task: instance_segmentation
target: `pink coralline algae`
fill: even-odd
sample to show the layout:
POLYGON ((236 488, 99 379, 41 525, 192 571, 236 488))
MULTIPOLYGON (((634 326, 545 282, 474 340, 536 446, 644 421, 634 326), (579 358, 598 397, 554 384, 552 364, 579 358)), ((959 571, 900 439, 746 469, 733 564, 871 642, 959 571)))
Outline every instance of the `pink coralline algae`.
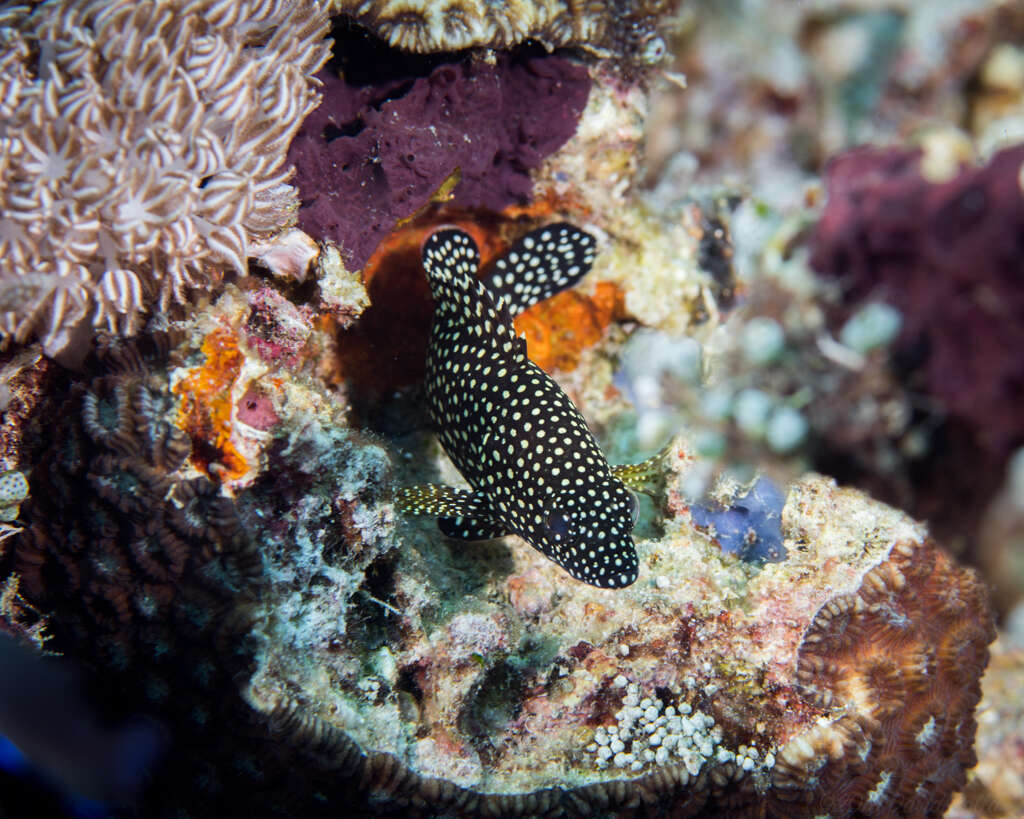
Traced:
POLYGON ((463 180, 454 190, 454 205, 496 210, 528 201, 533 186, 528 172, 572 137, 588 97, 591 82, 586 68, 562 57, 501 55, 493 64, 474 59, 439 65, 426 76, 396 79, 384 84, 359 86, 322 71, 324 102, 303 124, 289 150, 289 161, 295 163, 301 199, 298 224, 310 235, 339 242, 348 265, 361 269, 383 237, 399 222, 421 208, 457 167, 463 180))
POLYGON ((898 358, 921 369, 927 391, 941 402, 950 414, 976 429, 979 443, 999 458, 1024 442, 1024 417, 1019 410, 1024 391, 1024 238, 1023 145, 998 152, 985 167, 966 169, 947 182, 933 183, 922 178, 918 150, 861 148, 834 159, 827 170, 828 204, 814 235, 812 264, 818 271, 839 278, 848 288, 852 303, 881 297, 903 313, 903 329, 897 345, 898 358))
POLYGON ((273 288, 263 288, 249 295, 251 310, 245 326, 247 342, 256 349, 262 359, 269 363, 279 363, 289 367, 295 365, 300 357, 300 353, 312 333, 312 322, 308 311, 294 305, 273 288))
POLYGON ((273 407, 273 403, 271 399, 251 386, 238 402, 236 406, 236 419, 259 431, 268 431, 279 423, 280 419, 273 407))

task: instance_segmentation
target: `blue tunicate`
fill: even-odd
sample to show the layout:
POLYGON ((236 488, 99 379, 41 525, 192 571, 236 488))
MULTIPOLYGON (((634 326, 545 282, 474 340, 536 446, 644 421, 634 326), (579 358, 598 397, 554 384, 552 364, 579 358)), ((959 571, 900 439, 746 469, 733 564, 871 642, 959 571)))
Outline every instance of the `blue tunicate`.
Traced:
POLYGON ((745 496, 734 499, 732 506, 724 508, 713 505, 694 504, 691 508, 691 518, 697 528, 703 530, 714 528, 714 538, 724 553, 736 555, 746 562, 780 562, 787 557, 781 529, 781 514, 785 501, 785 494, 768 479, 761 476, 745 496))
POLYGON ((733 413, 737 426, 750 437, 759 438, 764 435, 769 416, 773 408, 773 399, 766 393, 757 389, 749 388, 741 391, 737 397, 733 407, 733 413))
POLYGON ((898 335, 902 321, 901 313, 895 308, 882 302, 870 302, 864 306, 849 319, 840 331, 840 340, 843 345, 863 354, 877 348, 886 346, 898 335))
POLYGON ((785 348, 785 334, 781 325, 771 317, 759 316, 751 319, 744 328, 742 334, 742 346, 744 354, 748 361, 755 365, 766 365, 779 359, 785 348))

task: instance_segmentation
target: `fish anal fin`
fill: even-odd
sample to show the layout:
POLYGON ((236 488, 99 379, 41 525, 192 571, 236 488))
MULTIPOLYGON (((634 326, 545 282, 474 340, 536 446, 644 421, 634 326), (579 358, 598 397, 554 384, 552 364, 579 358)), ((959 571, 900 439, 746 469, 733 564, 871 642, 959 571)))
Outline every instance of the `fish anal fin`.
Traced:
POLYGON ((479 509, 472 491, 443 485, 425 484, 408 487, 403 487, 396 490, 395 499, 396 508, 403 514, 417 516, 426 516, 451 517, 476 513, 479 509))
POLYGON ((452 538, 466 540, 490 540, 510 534, 507 528, 491 517, 486 511, 479 495, 471 491, 442 485, 427 484, 397 489, 395 497, 396 506, 403 514, 437 516, 438 527, 442 534, 452 538))
POLYGON ((449 538, 472 541, 490 540, 506 536, 510 533, 505 526, 486 515, 447 517, 439 517, 437 522, 440 532, 449 538))

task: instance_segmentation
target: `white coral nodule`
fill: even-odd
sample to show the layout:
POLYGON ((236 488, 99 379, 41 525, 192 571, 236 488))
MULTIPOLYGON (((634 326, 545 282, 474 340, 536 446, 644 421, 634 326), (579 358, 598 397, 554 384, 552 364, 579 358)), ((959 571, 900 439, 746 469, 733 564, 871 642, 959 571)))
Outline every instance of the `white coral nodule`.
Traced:
POLYGON ((128 335, 135 332, 146 307, 185 301, 190 288, 218 282, 225 266, 245 273, 251 245, 293 224, 297 200, 285 162, 288 145, 305 116, 319 103, 314 74, 330 55, 329 20, 323 4, 314 0, 172 0, 142 4, 129 0, 51 0, 35 7, 15 6, 0 12, 0 345, 39 337, 48 355, 58 354, 86 322, 128 335))

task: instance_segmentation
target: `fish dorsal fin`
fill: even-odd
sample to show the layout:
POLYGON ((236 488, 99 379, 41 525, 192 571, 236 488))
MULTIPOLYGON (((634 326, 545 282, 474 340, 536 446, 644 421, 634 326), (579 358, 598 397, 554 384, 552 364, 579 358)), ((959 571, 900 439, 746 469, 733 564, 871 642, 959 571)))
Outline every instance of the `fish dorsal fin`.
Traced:
POLYGON ((470 235, 456 228, 442 228, 431 235, 423 244, 422 259, 435 304, 435 321, 464 328, 477 337, 482 345, 493 345, 500 355, 516 358, 520 355, 521 345, 515 335, 511 316, 506 306, 495 299, 494 295, 476 275, 480 259, 476 244, 470 235))
POLYGON ((534 304, 572 286, 588 272, 595 258, 596 240, 592 235, 568 223, 556 223, 536 229, 522 238, 505 254, 495 262, 484 281, 496 300, 500 299, 513 317, 534 304))

